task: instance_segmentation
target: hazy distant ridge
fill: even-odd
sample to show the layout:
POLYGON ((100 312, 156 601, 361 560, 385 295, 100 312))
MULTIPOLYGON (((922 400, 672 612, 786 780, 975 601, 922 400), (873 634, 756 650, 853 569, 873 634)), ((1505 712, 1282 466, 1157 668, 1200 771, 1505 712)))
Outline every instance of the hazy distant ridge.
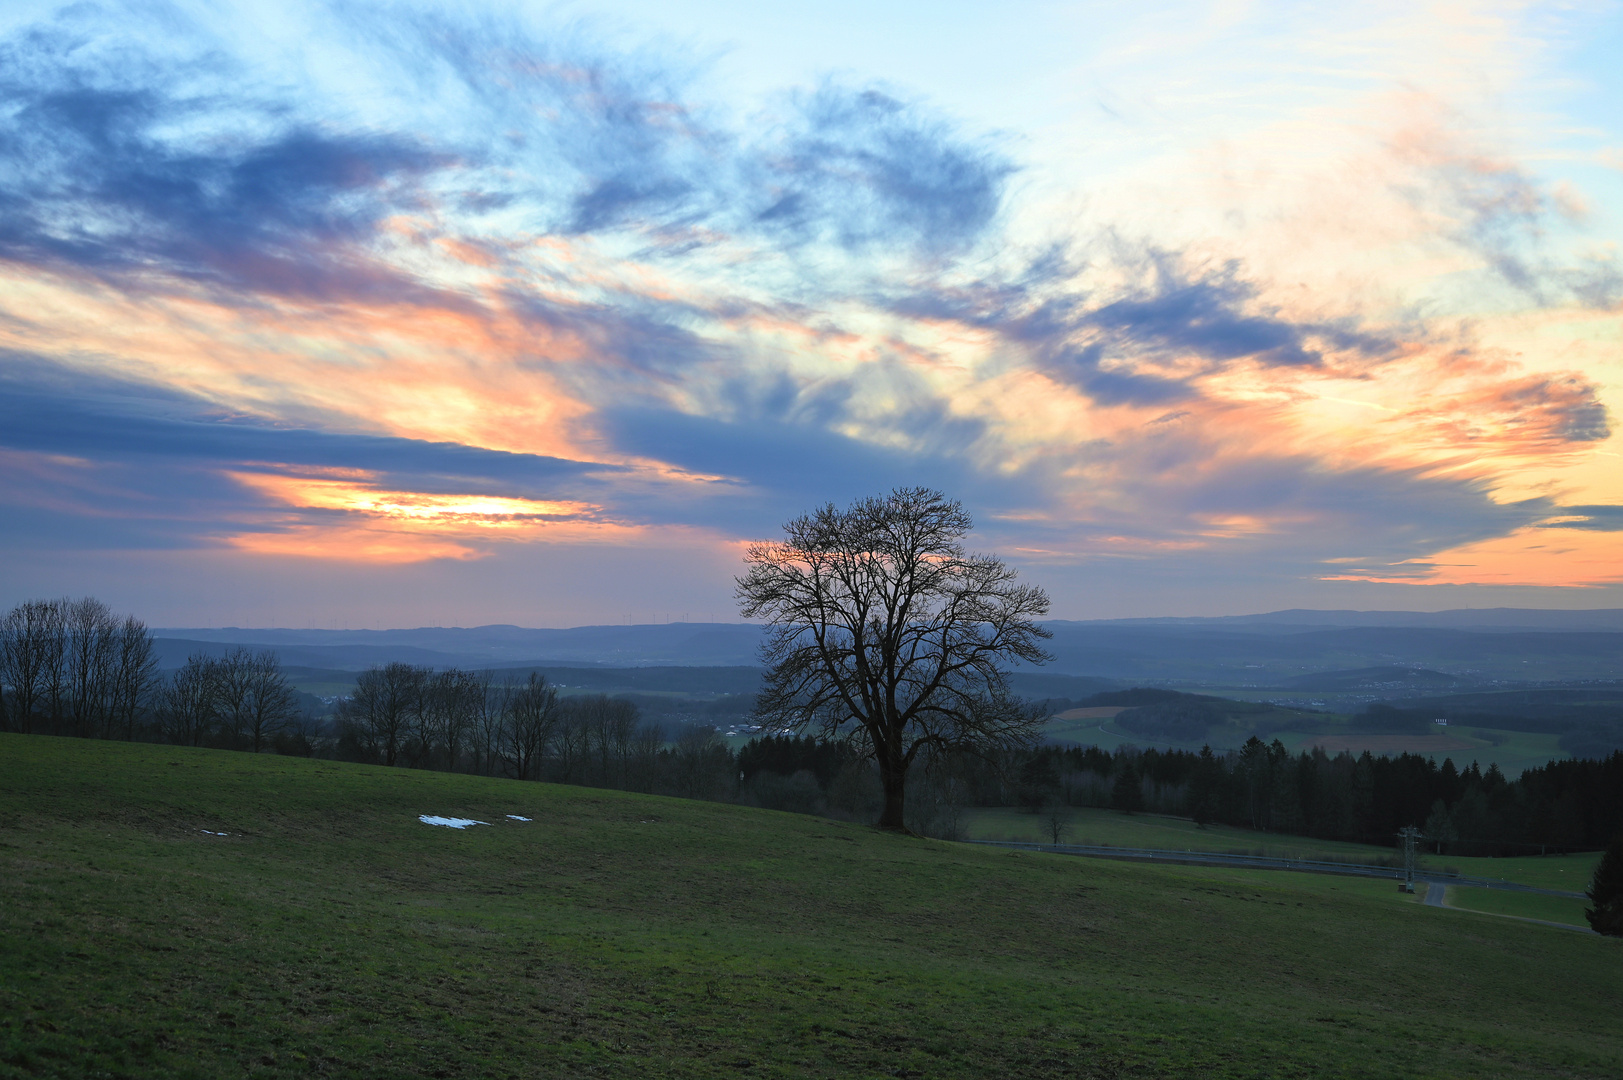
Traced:
MULTIPOLYGON (((1424 667, 1475 682, 1623 678, 1623 609, 1568 611, 1500 608, 1421 613, 1288 611, 1218 618, 1051 621, 1053 663, 1039 669, 1046 673, 1166 684, 1187 681, 1208 685, 1279 686, 1302 674, 1391 666, 1424 667)), ((276 648, 284 663, 354 671, 393 659, 441 667, 586 666, 738 667, 758 665, 759 626, 740 623, 674 623, 545 629, 510 626, 368 630, 193 628, 156 630, 162 664, 176 667, 190 651, 214 651, 237 645, 276 648)))
POLYGON ((1056 621, 1051 625, 1090 626, 1185 626, 1209 629, 1263 627, 1278 629, 1294 626, 1315 628, 1348 627, 1424 628, 1474 630, 1623 631, 1623 608, 1569 610, 1545 609, 1493 608, 1489 609, 1454 609, 1435 612, 1330 610, 1292 609, 1259 614, 1213 617, 1170 617, 1106 620, 1056 621))

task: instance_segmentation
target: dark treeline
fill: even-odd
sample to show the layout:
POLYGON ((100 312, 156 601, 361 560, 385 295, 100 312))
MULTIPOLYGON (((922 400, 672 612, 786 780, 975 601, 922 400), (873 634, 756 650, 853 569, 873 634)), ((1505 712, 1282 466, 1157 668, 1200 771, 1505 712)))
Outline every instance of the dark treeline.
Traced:
MULTIPOLYGON (((1410 753, 1392 757, 1311 751, 1293 755, 1280 743, 1253 738, 1234 752, 1119 749, 1047 746, 1001 759, 955 758, 921 762, 910 799, 910 827, 931 835, 958 836, 961 811, 969 806, 1095 807, 1171 814, 1244 828, 1390 846, 1404 826, 1420 826, 1430 849, 1440 854, 1501 855, 1600 849, 1623 829, 1623 751, 1601 760, 1557 760, 1509 781, 1495 765, 1464 767, 1410 753)), ((838 748, 810 739, 759 739, 740 752, 740 762, 761 762, 754 784, 758 801, 784 809, 817 809, 821 801, 844 816, 862 808, 849 794, 851 765, 838 748)))
POLYGON ((1253 737, 1240 750, 1227 753, 1123 749, 1113 754, 1097 749, 1044 747, 1023 763, 1017 801, 1032 808, 1051 803, 1180 814, 1198 821, 1329 839, 1391 845, 1398 830, 1411 825, 1421 827, 1432 850, 1442 854, 1493 855, 1602 848, 1623 828, 1623 751, 1601 760, 1557 760, 1509 781, 1494 764, 1484 770, 1474 760, 1465 768, 1412 753, 1393 757, 1314 751, 1292 754, 1277 740, 1268 745, 1253 737))

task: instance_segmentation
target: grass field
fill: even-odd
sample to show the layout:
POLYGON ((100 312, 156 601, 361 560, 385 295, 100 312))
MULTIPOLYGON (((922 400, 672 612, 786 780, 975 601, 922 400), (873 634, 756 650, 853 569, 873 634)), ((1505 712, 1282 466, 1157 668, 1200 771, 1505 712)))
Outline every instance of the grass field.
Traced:
MULTIPOLYGON (((1068 808, 1063 843, 1255 854, 1283 858, 1322 858, 1385 865, 1401 858, 1401 853, 1394 848, 1247 830, 1216 824, 1200 827, 1188 818, 1092 808, 1068 808)), ((1417 866, 1423 871, 1450 872, 1471 877, 1492 878, 1545 888, 1581 893, 1587 888, 1600 856, 1600 852, 1508 858, 1441 856, 1422 852, 1417 866)), ((1045 844, 1053 842, 1047 814, 1033 814, 1018 808, 977 808, 965 812, 965 828, 969 840, 1010 840, 1045 844)))
POLYGON ((1549 921, 1583 927, 1589 926, 1584 915, 1587 901, 1509 891, 1455 886, 1449 886, 1445 901, 1448 905, 1465 910, 1549 921))
POLYGON ((1618 1076, 1623 1062, 1615 1005, 1623 996, 1623 942, 1426 907, 1380 883, 1312 875, 1132 865, 911 839, 811 817, 610 792, 228 752, 0 735, 0 1077, 525 1077, 1618 1076), (461 832, 419 824, 420 813, 491 821, 461 832))
POLYGON ((1464 876, 1499 879, 1543 888, 1582 893, 1587 889, 1601 856, 1600 851, 1580 854, 1501 858, 1445 856, 1441 858, 1428 855, 1424 865, 1453 870, 1464 876))
MULTIPOLYGON (((1063 843, 1259 854, 1275 857, 1306 858, 1321 854, 1341 859, 1376 863, 1402 856, 1396 849, 1248 830, 1210 823, 1204 829, 1187 818, 1145 813, 1128 814, 1108 809, 1068 807, 1063 843)), ((1034 814, 1019 808, 976 808, 965 812, 967 838, 978 840, 1009 840, 1040 843, 1053 842, 1047 813, 1034 814)))

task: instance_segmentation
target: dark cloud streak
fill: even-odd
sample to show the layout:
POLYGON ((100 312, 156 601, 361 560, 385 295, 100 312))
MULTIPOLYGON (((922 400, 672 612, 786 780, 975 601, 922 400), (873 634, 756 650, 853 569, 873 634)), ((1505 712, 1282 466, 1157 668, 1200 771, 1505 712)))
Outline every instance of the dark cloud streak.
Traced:
POLYGON ((277 426, 208 417, 214 410, 208 403, 177 393, 112 380, 42 371, 37 365, 14 355, 0 358, 0 446, 36 453, 69 455, 95 461, 168 460, 180 467, 236 468, 250 463, 363 470, 382 474, 385 481, 428 483, 416 490, 432 491, 434 482, 458 481, 457 491, 478 490, 557 497, 560 489, 599 488, 602 478, 625 471, 617 466, 396 437, 277 426), (36 377, 27 379, 25 365, 35 369, 36 377))

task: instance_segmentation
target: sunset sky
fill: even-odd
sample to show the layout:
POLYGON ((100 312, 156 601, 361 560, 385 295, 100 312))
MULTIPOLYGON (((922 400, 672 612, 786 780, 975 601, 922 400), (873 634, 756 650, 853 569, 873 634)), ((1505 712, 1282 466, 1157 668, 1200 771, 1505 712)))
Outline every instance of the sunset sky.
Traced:
POLYGON ((1288 608, 1623 607, 1623 4, 1232 4, 600 2, 556 5, 12 3, 0 12, 0 607, 35 596, 93 594, 156 625, 361 627, 731 620, 743 545, 821 503, 927 484, 962 499, 977 521, 974 546, 1003 554, 1052 594, 1056 618, 1231 614, 1288 608))

